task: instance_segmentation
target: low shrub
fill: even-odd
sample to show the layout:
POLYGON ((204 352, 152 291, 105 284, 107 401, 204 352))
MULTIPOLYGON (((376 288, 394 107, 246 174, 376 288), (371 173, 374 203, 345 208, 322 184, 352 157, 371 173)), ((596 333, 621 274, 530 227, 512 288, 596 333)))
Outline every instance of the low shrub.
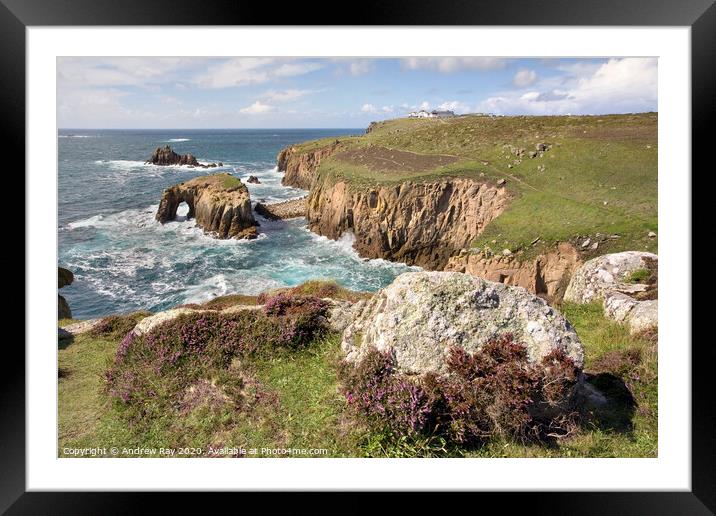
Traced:
POLYGON ((109 394, 123 406, 134 419, 154 415, 161 418, 162 413, 187 405, 186 400, 208 392, 213 400, 226 400, 225 406, 242 406, 241 393, 244 385, 243 374, 235 365, 244 357, 257 354, 268 355, 282 349, 295 349, 306 345, 324 330, 326 304, 319 299, 289 296, 277 300, 262 310, 249 310, 231 313, 209 312, 182 315, 155 328, 144 336, 135 336, 131 331, 127 333, 117 349, 113 365, 106 371, 106 383, 109 394), (186 392, 189 388, 194 388, 192 397, 186 392))
POLYGON ((539 440, 561 435, 573 429, 573 415, 569 412, 568 401, 580 373, 571 359, 561 352, 555 351, 536 364, 529 363, 525 347, 507 336, 487 342, 478 352, 470 354, 459 348, 450 348, 447 362, 448 374, 441 376, 433 374, 411 377, 396 373, 394 356, 371 349, 358 365, 342 364, 340 374, 347 403, 375 431, 392 435, 396 440, 410 436, 423 440, 428 436, 439 436, 449 444, 472 445, 483 443, 494 436, 510 437, 525 440, 539 440))
POLYGON ((133 329, 137 322, 147 316, 151 315, 151 312, 143 311, 122 315, 112 315, 102 318, 98 324, 91 330, 92 336, 119 339, 126 335, 129 331, 133 329))
POLYGON ((264 304, 272 298, 284 294, 296 297, 302 296, 306 297, 327 298, 339 301, 345 301, 354 302, 371 297, 372 293, 353 291, 341 286, 336 281, 322 280, 310 280, 297 286, 288 288, 283 288, 272 291, 265 292, 259 295, 257 299, 257 304, 264 304))

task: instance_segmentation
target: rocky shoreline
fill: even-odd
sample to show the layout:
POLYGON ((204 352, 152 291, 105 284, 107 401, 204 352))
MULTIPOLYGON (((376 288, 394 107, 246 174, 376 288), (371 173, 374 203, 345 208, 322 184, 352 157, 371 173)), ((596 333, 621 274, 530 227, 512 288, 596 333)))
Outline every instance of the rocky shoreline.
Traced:
POLYGON ((271 204, 265 204, 257 202, 253 209, 256 213, 269 220, 279 220, 306 217, 306 205, 307 197, 301 197, 303 198, 289 200, 271 204))

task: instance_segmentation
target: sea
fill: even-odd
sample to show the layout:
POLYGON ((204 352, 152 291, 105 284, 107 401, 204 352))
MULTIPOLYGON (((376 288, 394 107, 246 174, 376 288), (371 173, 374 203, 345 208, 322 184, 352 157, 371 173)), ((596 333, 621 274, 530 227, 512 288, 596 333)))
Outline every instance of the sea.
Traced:
POLYGON ((245 180, 251 175, 258 176, 260 184, 247 184, 253 202, 271 203, 305 196, 307 191, 280 185, 283 174, 276 168, 276 154, 288 145, 319 138, 363 133, 361 129, 219 130, 63 130, 58 131, 58 264, 72 271, 76 277, 73 284, 61 290, 76 318, 89 318, 141 310, 159 311, 179 304, 205 302, 215 297, 233 293, 256 294, 271 288, 297 285, 311 279, 331 279, 348 288, 360 291, 375 291, 389 284, 401 273, 418 268, 379 259, 362 259, 353 248, 354 237, 349 232, 336 242, 310 232, 304 219, 269 221, 257 215, 259 235, 255 240, 219 240, 207 235, 186 217, 187 205, 181 205, 176 220, 162 225, 154 219, 163 190, 172 185, 204 174, 225 171, 245 180), (169 144, 179 154, 193 153, 201 163, 222 162, 222 168, 201 169, 178 166, 157 166, 145 164, 155 148, 169 144))

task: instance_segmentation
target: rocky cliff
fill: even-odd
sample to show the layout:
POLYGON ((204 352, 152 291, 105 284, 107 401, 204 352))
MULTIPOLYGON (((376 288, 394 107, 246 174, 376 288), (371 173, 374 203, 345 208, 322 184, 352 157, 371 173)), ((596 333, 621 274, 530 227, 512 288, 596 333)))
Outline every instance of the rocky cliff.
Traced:
POLYGON ((522 259, 518 256, 499 256, 487 257, 480 253, 473 254, 466 250, 450 258, 444 270, 468 273, 488 280, 525 288, 532 293, 545 298, 551 302, 561 301, 573 272, 580 266, 582 262, 579 252, 571 243, 563 242, 534 258, 527 260, 522 259))
POLYGON ((321 178, 312 185, 307 201, 307 218, 311 231, 335 240, 348 231, 355 235, 354 248, 364 257, 381 258, 413 264, 432 269, 442 269, 453 255, 469 245, 488 223, 500 214, 508 201, 507 191, 502 187, 467 179, 446 179, 434 182, 418 183, 409 181, 396 185, 351 189, 345 181, 333 181, 321 178))
POLYGON ((225 173, 199 177, 166 189, 163 194, 156 216, 157 221, 164 223, 175 219, 178 206, 185 201, 189 208, 187 218, 196 218, 196 224, 215 236, 222 239, 230 238, 243 239, 255 238, 257 224, 252 213, 248 189, 239 179, 225 173))
POLYGON ((286 172, 281 182, 285 186, 289 186, 309 190, 316 175, 316 172, 321 160, 333 154, 341 143, 337 140, 331 144, 308 151, 302 151, 299 147, 295 146, 288 147, 280 151, 277 157, 277 166, 279 171, 286 172))

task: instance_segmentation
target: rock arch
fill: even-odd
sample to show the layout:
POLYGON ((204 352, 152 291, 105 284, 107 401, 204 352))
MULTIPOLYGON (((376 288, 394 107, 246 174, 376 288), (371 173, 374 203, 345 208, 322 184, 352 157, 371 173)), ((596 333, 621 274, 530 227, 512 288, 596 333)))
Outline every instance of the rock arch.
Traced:
POLYGON ((234 238, 255 238, 257 224, 253 216, 248 189, 239 179, 227 174, 217 174, 196 178, 169 188, 164 191, 155 219, 163 224, 176 219, 177 209, 182 202, 186 202, 189 208, 187 219, 195 218, 197 225, 214 236, 221 239, 234 238))

